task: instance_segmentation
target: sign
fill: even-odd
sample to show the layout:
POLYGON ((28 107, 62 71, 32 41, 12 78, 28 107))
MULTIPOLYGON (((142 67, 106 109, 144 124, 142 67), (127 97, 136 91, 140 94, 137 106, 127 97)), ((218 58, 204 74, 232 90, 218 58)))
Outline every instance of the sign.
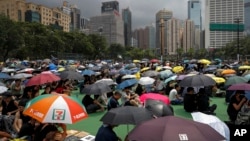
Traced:
POLYGON ((65 120, 65 110, 63 109, 53 109, 53 113, 52 117, 53 115, 52 120, 65 120))

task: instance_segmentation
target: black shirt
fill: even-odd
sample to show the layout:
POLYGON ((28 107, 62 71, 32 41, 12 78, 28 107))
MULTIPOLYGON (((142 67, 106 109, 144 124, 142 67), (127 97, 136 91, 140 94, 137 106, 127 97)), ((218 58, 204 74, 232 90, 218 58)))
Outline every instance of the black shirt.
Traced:
POLYGON ((239 101, 238 102, 235 96, 236 95, 233 95, 230 100, 230 102, 227 109, 227 112, 231 121, 235 121, 237 117, 237 115, 239 111, 240 110, 236 110, 233 106, 233 104, 237 104, 238 105, 239 104, 241 100, 239 101))
MULTIPOLYGON (((3 107, 2 111, 2 115, 7 115, 8 112, 11 112, 17 110, 18 108, 15 104, 14 100, 11 100, 8 105, 3 99, 2 103, 2 107, 3 107)), ((15 113, 12 113, 12 115, 15 115, 15 113)))
POLYGON ((47 134, 52 131, 58 131, 57 127, 55 125, 49 124, 48 125, 44 127, 44 124, 41 124, 35 131, 34 141, 43 141, 47 134))
POLYGON ((91 95, 85 95, 83 99, 82 100, 82 104, 86 107, 87 107, 92 104, 94 104, 94 99, 89 96, 91 95))
POLYGON ((185 94, 184 99, 184 109, 188 112, 192 112, 197 110, 197 104, 196 99, 197 95, 195 94, 185 94))

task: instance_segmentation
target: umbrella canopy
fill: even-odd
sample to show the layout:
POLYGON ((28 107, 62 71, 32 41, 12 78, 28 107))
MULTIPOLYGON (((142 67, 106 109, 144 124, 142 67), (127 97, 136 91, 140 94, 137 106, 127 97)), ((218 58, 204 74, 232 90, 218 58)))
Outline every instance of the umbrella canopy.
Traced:
POLYGON ((124 88, 132 86, 138 83, 139 82, 135 79, 128 79, 126 80, 125 80, 121 83, 117 85, 117 89, 124 89, 124 88))
POLYGON ((103 121, 103 123, 113 125, 127 124, 131 124, 135 125, 145 121, 148 120, 152 119, 153 117, 151 113, 151 112, 146 109, 142 107, 128 106, 124 106, 122 107, 114 108, 107 112, 100 120, 101 121, 103 121))
POLYGON ((212 77, 212 79, 214 79, 217 84, 225 83, 226 81, 224 78, 220 77, 212 77))
POLYGON ((206 59, 201 59, 197 62, 203 64, 211 64, 211 61, 210 61, 206 59))
POLYGON ((150 77, 141 77, 138 82, 139 84, 144 85, 150 85, 154 83, 155 81, 156 80, 150 77))
POLYGON ((117 85, 117 83, 112 80, 113 79, 108 78, 106 79, 97 80, 95 83, 103 83, 109 85, 117 85))
POLYGON ((60 73, 59 77, 62 79, 79 80, 83 80, 84 79, 82 75, 78 72, 74 71, 64 71, 60 73))
POLYGON ((152 59, 151 58, 150 63, 158 63, 161 62, 157 59, 152 59))
POLYGON ((39 74, 35 76, 34 76, 30 79, 28 81, 26 85, 27 86, 41 85, 44 84, 53 82, 61 80, 59 79, 61 78, 55 75, 56 74, 48 73, 42 73, 40 74, 39 74))
POLYGON ((6 85, 4 83, 0 82, 0 86, 5 86, 6 88, 6 85))
POLYGON ((177 80, 182 80, 186 77, 188 76, 184 74, 180 74, 182 75, 178 75, 176 79, 177 80))
POLYGON ((105 93, 110 92, 112 91, 110 87, 105 83, 95 83, 84 87, 84 89, 82 89, 81 93, 85 94, 94 95, 100 95, 105 93))
POLYGON ((221 72, 222 75, 235 74, 237 72, 235 70, 231 69, 226 69, 221 72))
POLYGON ((0 86, 0 94, 1 94, 7 91, 8 89, 8 88, 4 86, 0 86))
POLYGON ((248 74, 243 77, 246 78, 249 82, 250 78, 250 74, 248 74))
POLYGON ((226 80, 225 85, 225 86, 229 86, 235 84, 241 83, 245 83, 249 81, 245 78, 240 76, 233 76, 231 77, 230 77, 226 80))
POLYGON ((67 123, 71 124, 79 121, 87 117, 88 116, 86 112, 84 107, 79 100, 69 96, 62 94, 44 94, 46 95, 41 95, 31 100, 26 104, 25 109, 23 113, 43 123, 67 123))
POLYGON ((246 65, 242 66, 241 66, 237 69, 242 70, 250 70, 250 66, 246 65))
POLYGON ((6 73, 0 72, 0 79, 8 79, 12 77, 6 73))
POLYGON ((167 105, 161 101, 157 100, 147 99, 149 100, 146 100, 145 104, 145 108, 152 112, 152 114, 158 117, 168 116, 173 115, 173 111, 172 107, 169 106, 171 105, 167 105))
POLYGON ((145 93, 147 94, 143 94, 140 96, 140 100, 142 103, 146 103, 144 102, 149 99, 162 101, 164 103, 168 105, 170 105, 170 101, 168 97, 164 95, 155 93, 145 93))
POLYGON ((203 70, 203 72, 212 72, 218 69, 216 68, 218 67, 212 66, 210 67, 208 67, 203 70))
POLYGON ((36 69, 30 68, 26 68, 24 69, 23 69, 17 72, 17 73, 21 73, 30 72, 34 71, 36 69))
POLYGON ((185 77, 180 83, 180 86, 187 87, 192 87, 207 86, 212 86, 216 84, 216 83, 211 77, 201 74, 199 74, 197 75, 185 77))
POLYGON ((174 75, 170 77, 165 80, 164 83, 167 83, 171 81, 176 80, 177 76, 178 75, 174 75))
POLYGON ((119 72, 119 74, 123 75, 127 75, 132 73, 132 71, 127 69, 121 69, 119 72))
POLYGON ((138 60, 133 60, 133 63, 140 63, 142 61, 138 60))
POLYGON ((180 141, 186 140, 197 141, 220 141, 226 139, 211 127, 209 125, 182 118, 173 116, 164 116, 166 117, 161 117, 147 121, 143 122, 143 123, 136 126, 128 135, 128 140, 147 141, 180 141), (149 130, 144 130, 146 129, 151 129, 149 130))
POLYGON ((246 83, 237 83, 239 84, 234 84, 230 86, 227 90, 239 90, 250 91, 250 84, 246 83))
POLYGON ((150 67, 145 67, 143 68, 139 71, 144 72, 150 69, 150 67))
POLYGON ((92 70, 86 69, 82 71, 81 74, 83 75, 92 76, 90 75, 95 75, 95 72, 92 70))
POLYGON ((129 75, 125 75, 121 78, 124 79, 133 79, 137 77, 135 75, 131 75, 127 74, 129 75))
POLYGON ((27 78, 34 76, 32 74, 22 73, 18 73, 20 74, 16 74, 10 78, 16 79, 20 79, 27 78))
POLYGON ((174 73, 170 70, 165 70, 160 72, 160 76, 162 79, 166 79, 167 78, 174 73))
POLYGON ((224 137, 225 137, 227 141, 231 140, 230 139, 230 131, 227 125, 223 122, 217 117, 213 115, 209 115, 199 112, 195 112, 191 113, 192 116, 194 121, 196 121, 202 123, 207 124, 214 129, 224 137))
POLYGON ((250 74, 250 70, 246 70, 242 75, 242 76, 246 76, 246 75, 250 74))
POLYGON ((155 77, 159 75, 159 72, 153 70, 149 70, 149 71, 144 72, 142 75, 146 77, 146 76, 151 77, 155 77))
POLYGON ((213 77, 217 77, 213 74, 205 74, 206 76, 213 77))
POLYGON ((164 66, 161 68, 168 70, 172 70, 172 67, 168 66, 164 66))
POLYGON ((184 69, 185 68, 181 66, 177 66, 173 68, 172 71, 176 73, 179 73, 183 71, 184 69))

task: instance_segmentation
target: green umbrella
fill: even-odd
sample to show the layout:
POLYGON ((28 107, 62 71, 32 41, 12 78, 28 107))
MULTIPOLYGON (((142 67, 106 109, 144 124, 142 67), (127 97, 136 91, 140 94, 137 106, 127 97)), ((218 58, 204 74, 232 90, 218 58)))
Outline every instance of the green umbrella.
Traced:
POLYGON ((241 83, 245 83, 249 81, 245 78, 240 76, 232 76, 228 78, 225 83, 225 86, 229 86, 235 84, 241 83))

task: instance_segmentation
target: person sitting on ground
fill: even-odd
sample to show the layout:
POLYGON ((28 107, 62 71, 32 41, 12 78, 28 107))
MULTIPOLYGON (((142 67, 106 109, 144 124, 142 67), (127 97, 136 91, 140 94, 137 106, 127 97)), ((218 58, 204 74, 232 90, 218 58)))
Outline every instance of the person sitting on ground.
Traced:
POLYGON ((214 85, 212 88, 212 96, 218 97, 222 97, 226 95, 227 94, 223 91, 221 91, 219 87, 217 86, 219 85, 214 85))
POLYGON ((132 91, 131 92, 130 87, 127 87, 125 88, 121 91, 122 97, 121 96, 122 105, 127 106, 135 106, 139 107, 141 104, 140 99, 139 101, 139 96, 132 91))
POLYGON ((89 95, 85 95, 82 100, 82 103, 85 107, 87 111, 87 113, 94 113, 98 110, 104 111, 105 108, 95 99, 91 98, 91 96, 89 95))
POLYGON ((169 94, 169 97, 171 104, 176 105, 184 103, 183 102, 183 97, 181 97, 178 93, 181 88, 178 84, 175 84, 174 89, 171 90, 169 94))
POLYGON ((118 125, 115 125, 103 124, 99 129, 95 137, 95 141, 122 141, 122 139, 117 136, 113 129, 113 128, 117 126, 118 125))
POLYGON ((205 95, 205 90, 204 88, 200 88, 197 96, 197 107, 198 111, 202 112, 206 114, 215 114, 214 111, 216 110, 217 106, 218 105, 214 104, 210 106, 210 100, 208 95, 206 93, 205 95))
POLYGON ((227 108, 227 111, 230 121, 234 123, 237 117, 238 113, 243 105, 245 103, 247 99, 241 94, 245 93, 242 91, 238 91, 240 90, 236 91, 234 95, 233 94, 230 100, 229 104, 227 108))
POLYGON ((49 94, 51 93, 51 86, 50 85, 46 85, 45 89, 44 87, 44 92, 40 95, 49 94))
POLYGON ((46 136, 44 141, 64 141, 65 137, 61 132, 57 131, 53 131, 49 132, 46 136))
POLYGON ((192 87, 188 87, 187 90, 187 92, 184 97, 184 108, 186 112, 193 112, 197 110, 197 96, 198 95, 194 94, 194 88, 192 87))
POLYGON ((123 95, 119 92, 118 91, 114 92, 114 93, 112 97, 111 96, 108 102, 107 108, 108 112, 110 109, 119 107, 120 105, 118 101, 121 97, 123 95))
POLYGON ((247 102, 244 104, 243 105, 241 108, 242 109, 238 112, 237 117, 235 123, 237 125, 250 125, 250 102, 248 99, 247 102))

